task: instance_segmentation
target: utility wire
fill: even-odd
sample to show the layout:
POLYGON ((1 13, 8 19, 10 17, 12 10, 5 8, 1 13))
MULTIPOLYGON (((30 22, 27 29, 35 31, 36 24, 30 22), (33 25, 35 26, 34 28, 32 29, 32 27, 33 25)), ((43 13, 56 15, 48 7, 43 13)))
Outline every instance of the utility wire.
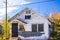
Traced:
MULTIPOLYGON (((25 5, 38 4, 38 3, 45 3, 45 2, 50 2, 55 0, 48 0, 48 1, 34 2, 34 3, 23 4, 24 7, 25 5)), ((13 5, 13 6, 11 6, 11 7, 15 7, 15 6, 22 6, 22 5, 13 5)), ((10 7, 10 6, 9 7, 10 7)))
MULTIPOLYGON (((11 7, 22 6, 34 4, 42 3, 49 2, 56 1, 54 0, 50 0, 46 1, 43 1, 31 3, 20 5, 19 5, 7 6, 7 7, 11 7)), ((6 7, 1 7, 1 8, 5 8, 6 7)))

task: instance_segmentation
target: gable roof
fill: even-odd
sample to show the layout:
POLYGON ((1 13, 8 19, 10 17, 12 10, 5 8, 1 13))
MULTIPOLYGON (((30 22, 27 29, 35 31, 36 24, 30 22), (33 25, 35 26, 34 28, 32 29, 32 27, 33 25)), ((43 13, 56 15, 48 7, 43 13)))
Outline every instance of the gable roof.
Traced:
POLYGON ((28 23, 19 19, 16 20, 18 20, 26 24, 28 23))
POLYGON ((22 14, 23 14, 24 11, 32 10, 30 11, 34 13, 31 14, 34 14, 39 17, 42 17, 48 20, 46 17, 41 15, 35 11, 28 8, 25 8, 25 9, 18 13, 8 20, 9 22, 15 19, 16 19, 24 23, 27 23, 23 21, 16 18, 18 17, 22 14))
POLYGON ((29 8, 25 8, 25 9, 21 11, 8 20, 8 22, 9 22, 14 19, 15 19, 21 15, 21 13, 22 15, 24 11, 29 10, 31 10, 29 8))

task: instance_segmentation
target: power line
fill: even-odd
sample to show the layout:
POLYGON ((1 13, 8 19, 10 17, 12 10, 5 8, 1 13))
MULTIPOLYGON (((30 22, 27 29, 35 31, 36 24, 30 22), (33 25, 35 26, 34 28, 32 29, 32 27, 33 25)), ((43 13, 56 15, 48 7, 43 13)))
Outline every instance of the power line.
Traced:
MULTIPOLYGON (((22 6, 34 4, 42 3, 49 2, 56 1, 54 0, 49 0, 47 1, 43 1, 39 2, 29 3, 27 4, 19 5, 7 6, 7 7, 11 7, 22 6)), ((6 7, 1 7, 1 8, 5 8, 6 7)))

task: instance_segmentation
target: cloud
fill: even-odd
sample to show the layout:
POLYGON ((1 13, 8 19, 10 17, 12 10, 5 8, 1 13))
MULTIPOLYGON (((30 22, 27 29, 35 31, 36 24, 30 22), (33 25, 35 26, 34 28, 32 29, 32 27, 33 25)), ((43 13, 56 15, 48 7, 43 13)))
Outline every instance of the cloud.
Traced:
MULTIPOLYGON (((2 16, 6 13, 6 9, 4 8, 0 8, 0 16, 2 16)), ((8 8, 7 9, 7 13, 9 13, 18 8, 16 7, 10 7, 8 8)))
POLYGON ((11 5, 21 5, 26 4, 31 2, 27 2, 24 0, 8 0, 8 4, 11 5))
MULTIPOLYGON (((17 5, 21 5, 29 3, 31 3, 24 0, 7 0, 8 4, 6 5, 10 6, 17 5)), ((3 14, 4 16, 6 12, 5 8, 2 7, 5 7, 5 0, 0 0, 0 16, 2 16, 3 18, 3 14)), ((15 10, 19 8, 17 7, 8 7, 7 10, 8 10, 7 13, 10 13, 15 10)), ((1 18, 2 17, 0 17, 0 18, 1 18)))

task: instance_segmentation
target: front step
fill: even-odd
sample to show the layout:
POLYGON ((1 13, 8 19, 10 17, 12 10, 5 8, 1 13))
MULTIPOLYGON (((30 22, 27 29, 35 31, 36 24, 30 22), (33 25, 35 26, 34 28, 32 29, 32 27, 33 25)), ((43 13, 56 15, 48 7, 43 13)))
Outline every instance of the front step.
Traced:
POLYGON ((8 40, 18 40, 18 37, 12 37, 8 40))

